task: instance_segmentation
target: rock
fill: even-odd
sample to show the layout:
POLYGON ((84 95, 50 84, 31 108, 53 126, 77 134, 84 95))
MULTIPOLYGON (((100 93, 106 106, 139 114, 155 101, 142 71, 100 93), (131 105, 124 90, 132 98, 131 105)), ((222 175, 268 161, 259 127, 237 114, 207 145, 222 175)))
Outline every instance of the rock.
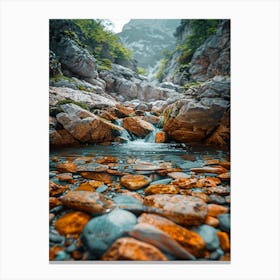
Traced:
POLYGON ((68 188, 70 187, 66 186, 59 185, 51 181, 49 181, 49 196, 52 197, 60 196, 62 194, 67 190, 70 189, 68 188))
POLYGON ((72 182, 73 180, 72 173, 63 173, 59 174, 56 176, 60 182, 61 181, 72 182))
POLYGON ((203 178, 199 178, 197 181, 196 186, 197 188, 210 187, 216 187, 216 185, 221 183, 221 180, 219 178, 215 177, 207 177, 203 178))
POLYGON ((181 172, 183 170, 180 168, 164 168, 164 169, 156 171, 159 175, 164 176, 165 176, 169 173, 177 172, 181 172))
POLYGON ((50 77, 54 77, 62 75, 61 66, 61 64, 58 59, 54 52, 50 50, 49 55, 49 75, 50 77))
POLYGON ((210 173, 219 174, 223 173, 227 171, 226 169, 220 166, 215 167, 205 166, 206 167, 197 168, 193 168, 189 170, 196 173, 210 173))
POLYGON ((202 225, 198 227, 193 229, 196 232, 205 240, 206 244, 206 248, 211 251, 218 249, 220 245, 219 240, 216 233, 217 231, 214 227, 207 225, 202 225))
POLYGON ((90 180, 92 181, 88 181, 80 184, 80 186, 73 191, 95 191, 96 189, 104 184, 102 181, 90 180))
POLYGON ((213 194, 211 195, 209 195, 209 203, 216 204, 224 204, 226 203, 226 199, 222 196, 213 194))
POLYGON ((128 117, 123 120, 123 127, 132 133, 139 137, 144 137, 149 133, 154 130, 154 127, 149 123, 141 119, 141 117, 128 117))
POLYGON ((122 177, 120 183, 125 187, 131 190, 137 190, 148 185, 151 181, 149 178, 143 175, 126 175, 122 177))
POLYGON ((221 161, 220 160, 219 165, 227 169, 228 170, 230 170, 231 163, 228 161, 221 161))
POLYGON ((138 163, 133 165, 132 164, 132 169, 136 171, 154 171, 162 169, 161 166, 156 165, 151 163, 138 163))
POLYGON ((143 205, 143 200, 141 197, 140 200, 137 196, 130 194, 132 195, 129 195, 126 193, 123 194, 115 197, 114 196, 113 200, 120 209, 122 209, 130 211, 134 213, 141 213, 145 211, 145 207, 143 205))
POLYGON ((63 109, 64 113, 58 113, 57 118, 58 122, 62 124, 63 126, 73 137, 81 142, 88 142, 97 143, 104 142, 113 141, 115 137, 119 136, 123 128, 113 124, 108 121, 101 118, 89 112, 74 104, 65 104, 60 106, 63 109))
POLYGON ((109 167, 108 166, 96 163, 89 163, 91 164, 87 164, 79 165, 76 170, 78 171, 76 172, 103 172, 107 170, 108 170, 109 167))
POLYGON ((72 162, 67 162, 63 163, 57 164, 56 169, 61 172, 64 173, 76 173, 76 168, 77 168, 76 164, 75 164, 72 162))
POLYGON ((208 204, 208 215, 213 217, 217 217, 218 215, 227 213, 228 212, 228 208, 227 207, 215 204, 208 204))
POLYGON ((74 209, 92 214, 101 214, 106 213, 112 210, 115 206, 115 204, 111 201, 107 199, 101 194, 95 193, 97 192, 85 191, 69 191, 63 198, 62 196, 61 202, 66 206, 71 209, 74 209))
POLYGON ((49 216, 49 222, 50 224, 53 220, 55 216, 53 213, 50 213, 49 216))
POLYGON ((85 245, 91 252, 97 258, 101 257, 104 252, 108 250, 108 249, 116 239, 122 237, 125 233, 130 231, 137 223, 137 219, 135 215, 127 211, 119 209, 114 209, 111 213, 96 217, 90 220, 84 228, 81 237, 85 245))
POLYGON ((102 260, 105 261, 125 260, 142 261, 168 261, 167 257, 158 249, 152 245, 137 240, 133 238, 125 237, 127 238, 121 238, 116 240, 107 252, 102 256, 102 260))
POLYGON ((146 188, 144 191, 146 195, 159 194, 178 194, 179 192, 178 188, 176 186, 172 185, 167 185, 162 184, 158 185, 152 185, 146 188))
POLYGON ((172 180, 173 179, 168 178, 167 179, 157 180, 150 183, 150 185, 158 185, 162 184, 166 185, 170 183, 172 180))
POLYGON ((221 247, 224 252, 229 252, 230 250, 230 242, 228 234, 225 232, 218 231, 217 233, 218 239, 219 237, 220 245, 221 247))
POLYGON ((87 179, 93 179, 91 180, 101 181, 107 184, 112 182, 113 175, 103 172, 80 172, 81 176, 87 179))
POLYGON ((163 231, 149 224, 143 223, 138 223, 129 233, 129 235, 140 240, 148 243, 153 245, 158 248, 162 251, 164 252, 172 255, 179 259, 195 260, 195 257, 191 254, 178 243, 174 240, 167 234, 163 231))
POLYGON ((193 255, 197 257, 202 257, 204 255, 206 244, 202 237, 195 232, 187 229, 178 225, 171 221, 163 217, 153 214, 143 213, 138 219, 138 223, 143 223, 152 225, 168 234, 171 238, 177 242, 184 248, 193 255))
POLYGON ((219 224, 219 223, 218 219, 208 215, 205 221, 205 225, 206 224, 213 227, 217 227, 219 224))
MULTIPOLYGON (((197 183, 197 179, 196 178, 180 177, 178 178, 171 183, 172 184, 178 186, 180 188, 186 189, 190 189, 196 187, 197 183)), ((183 174, 185 174, 184 172, 183 174)))
POLYGON ((145 114, 143 118, 143 120, 147 122, 152 124, 153 125, 157 126, 160 120, 160 117, 153 115, 149 113, 147 114, 145 114))
POLYGON ((80 234, 82 231, 84 227, 90 219, 90 217, 88 214, 81 212, 69 212, 71 213, 67 213, 62 216, 56 221, 55 226, 56 230, 61 234, 65 235, 70 234, 80 234))
POLYGON ((230 20, 224 20, 220 25, 216 33, 207 39, 200 47, 196 49, 191 61, 191 66, 189 70, 192 79, 199 81, 204 81, 216 75, 221 75, 225 76, 230 74, 230 20))
POLYGON ((220 229, 221 229, 226 232, 229 233, 230 231, 230 214, 226 213, 228 214, 224 214, 218 215, 219 225, 220 229))
POLYGON ((219 259, 221 260, 219 261, 225 261, 230 262, 231 259, 230 254, 231 253, 227 253, 219 259))
POLYGON ((227 173, 223 173, 217 176, 219 178, 222 180, 228 181, 229 179, 230 181, 230 174, 228 171, 227 173))
POLYGON ((96 189, 97 194, 98 193, 102 193, 107 191, 108 190, 108 186, 104 185, 101 186, 96 189))
POLYGON ((119 160, 115 157, 109 156, 105 156, 107 157, 100 158, 95 161, 100 164, 104 164, 105 162, 105 164, 110 163, 117 163, 118 161, 119 160))
POLYGON ((190 175, 187 174, 183 172, 171 172, 167 174, 168 176, 174 179, 185 178, 190 178, 190 175))
POLYGON ((55 197, 49 197, 49 208, 51 209, 60 205, 61 205, 61 204, 60 200, 55 197))
POLYGON ((55 245, 56 246, 52 246, 49 251, 49 260, 51 261, 55 260, 55 258, 60 251, 63 251, 63 247, 62 247, 55 245))
POLYGON ((191 194, 193 197, 197 197, 204 201, 206 204, 207 202, 208 204, 209 200, 208 194, 207 196, 204 192, 196 191, 192 191, 191 194))
POLYGON ((160 131, 156 133, 155 140, 156 143, 162 143, 166 142, 166 133, 164 131, 160 131))
POLYGON ((214 194, 217 195, 226 196, 230 194, 230 187, 228 186, 216 186, 218 187, 207 188, 206 193, 206 194, 210 195, 214 194))
POLYGON ((56 255, 55 260, 58 261, 63 261, 67 259, 67 253, 64 251, 59 251, 56 255))
POLYGON ((185 226, 194 225, 198 225, 204 222, 206 218, 207 214, 207 207, 206 203, 201 200, 201 199, 190 196, 179 195, 161 194, 155 194, 157 195, 152 195, 145 197, 144 202, 145 205, 150 206, 154 208, 159 209, 158 213, 163 216, 177 223, 185 226))
POLYGON ((52 129, 51 129, 49 133, 49 141, 51 146, 56 146, 58 147, 63 146, 67 146, 67 147, 71 146, 75 146, 79 145, 79 143, 67 130, 63 129, 58 130, 52 129))

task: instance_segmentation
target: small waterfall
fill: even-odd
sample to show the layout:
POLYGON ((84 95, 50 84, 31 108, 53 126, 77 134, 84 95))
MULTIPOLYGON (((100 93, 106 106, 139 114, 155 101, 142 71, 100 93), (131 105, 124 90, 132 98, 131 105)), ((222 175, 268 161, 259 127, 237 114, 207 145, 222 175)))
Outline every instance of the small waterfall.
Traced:
MULTIPOLYGON (((132 139, 133 141, 132 137, 126 129, 122 129, 124 130, 120 131, 120 136, 119 136, 121 140, 121 142, 122 142, 126 143, 131 141, 132 139)), ((123 119, 117 119, 116 121, 115 119, 115 124, 121 127, 123 127, 123 119)))
POLYGON ((160 129, 155 127, 154 126, 154 130, 148 134, 145 138, 145 142, 154 143, 155 143, 156 135, 158 131, 159 133, 160 129))

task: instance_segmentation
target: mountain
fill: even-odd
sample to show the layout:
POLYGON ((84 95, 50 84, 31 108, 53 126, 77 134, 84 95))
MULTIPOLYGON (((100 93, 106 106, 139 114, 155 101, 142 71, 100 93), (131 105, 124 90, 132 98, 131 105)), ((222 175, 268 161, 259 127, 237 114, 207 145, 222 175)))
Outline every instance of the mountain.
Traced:
POLYGON ((173 34, 180 23, 180 19, 131 19, 128 23, 124 25, 122 32, 118 34, 123 44, 134 52, 134 57, 138 62, 138 66, 148 69, 149 68, 153 68, 163 57, 162 51, 167 50, 174 50, 176 45, 176 41, 173 34))

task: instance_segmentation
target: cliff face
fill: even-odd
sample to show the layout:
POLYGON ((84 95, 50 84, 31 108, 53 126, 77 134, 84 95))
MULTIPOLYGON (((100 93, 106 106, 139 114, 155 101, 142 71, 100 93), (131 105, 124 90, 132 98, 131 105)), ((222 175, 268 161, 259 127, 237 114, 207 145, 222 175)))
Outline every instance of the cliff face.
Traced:
POLYGON ((176 42, 173 34, 176 28, 179 24, 180 20, 170 19, 163 20, 159 19, 137 19, 135 20, 130 20, 123 28, 122 32, 118 34, 124 44, 125 45, 134 51, 134 57, 138 62, 138 66, 145 68, 151 68, 155 66, 160 60, 163 57, 162 52, 164 50, 174 50, 176 42))

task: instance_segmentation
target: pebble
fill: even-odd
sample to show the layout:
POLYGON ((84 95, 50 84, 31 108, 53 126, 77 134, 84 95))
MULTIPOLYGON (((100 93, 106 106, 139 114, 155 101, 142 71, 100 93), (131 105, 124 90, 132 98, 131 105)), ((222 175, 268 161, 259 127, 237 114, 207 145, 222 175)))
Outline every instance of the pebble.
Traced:
POLYGON ((156 185, 165 184, 165 185, 169 184, 172 180, 171 178, 166 178, 168 179, 157 180, 150 183, 150 185, 156 185))
POLYGON ((94 180, 90 180, 92 181, 88 181, 80 184, 80 186, 73 191, 95 191, 96 189, 104 184, 103 182, 94 180))
POLYGON ((100 158, 95 161, 100 164, 107 163, 105 164, 110 163, 117 163, 118 161, 119 160, 115 157, 109 156, 101 158, 100 158))
POLYGON ((49 196, 52 197, 60 196, 62 194, 67 190, 70 189, 68 188, 70 187, 66 186, 59 185, 51 181, 49 181, 49 196))
POLYGON ((126 175, 122 177, 120 182, 121 184, 122 185, 128 189, 133 190, 137 190, 150 184, 151 180, 151 179, 146 176, 142 175, 126 175))
POLYGON ((217 227, 219 225, 219 221, 218 219, 211 216, 207 216, 206 221, 205 219, 205 224, 206 224, 213 227, 217 227))
POLYGON ((219 237, 220 245, 221 247, 224 252, 229 252, 230 250, 230 242, 228 234, 225 232, 218 231, 217 233, 218 239, 219 237))
POLYGON ((55 197, 49 197, 49 208, 52 209, 55 207, 59 206, 60 204, 61 206, 61 203, 59 199, 55 197))
POLYGON ((178 225, 170 220, 158 215, 154 214, 143 213, 138 219, 138 223, 143 223, 152 225, 168 234, 171 238, 177 242, 184 248, 193 255, 197 257, 200 257, 204 256, 205 248, 206 248, 206 244, 204 240, 200 235, 195 232, 183 227, 178 225))
POLYGON ((181 172, 183 170, 180 168, 164 168, 164 169, 156 171, 159 175, 164 176, 165 176, 169 173, 177 172, 181 172))
POLYGON ((205 224, 193 229, 196 232, 205 240, 206 244, 206 248, 211 251, 218 249, 220 245, 219 240, 216 233, 218 231, 213 227, 205 224))
POLYGON ((195 178, 178 178, 171 183, 172 184, 184 189, 190 189, 194 187, 196 187, 197 181, 197 179, 195 178))
POLYGON ((224 254, 224 252, 220 249, 218 249, 210 253, 209 258, 209 259, 214 260, 219 260, 224 254))
POLYGON ((62 173, 60 174, 59 174, 55 177, 57 177, 59 181, 65 181, 70 182, 68 181, 72 182, 73 180, 72 173, 62 173))
POLYGON ((219 166, 215 167, 209 166, 203 166, 205 167, 196 168, 192 168, 189 170, 197 173, 208 173, 221 174, 227 172, 227 169, 223 168, 225 167, 219 166))
POLYGON ((143 205, 143 199, 141 200, 133 196, 125 195, 119 195, 115 197, 114 196, 113 200, 119 208, 130 211, 136 213, 140 213, 144 212, 145 208, 143 205))
POLYGON ((218 178, 220 178, 222 180, 226 181, 230 180, 230 176, 231 177, 229 172, 225 173, 223 173, 219 175, 218 174, 218 178))
POLYGON ((171 172, 167 174, 168 176, 174 179, 183 178, 188 178, 192 177, 188 174, 181 172, 171 172))
POLYGON ((208 215, 213 217, 217 217, 218 215, 227 213, 228 212, 228 208, 227 207, 216 204, 208 204, 208 215))
POLYGON ((205 220, 207 215, 207 204, 202 200, 198 198, 190 196, 181 195, 159 194, 154 195, 149 195, 144 198, 144 204, 152 207, 160 214, 165 217, 179 224, 187 226, 190 225, 198 225, 202 224, 205 220))
POLYGON ((77 168, 76 164, 72 162, 64 162, 66 163, 61 163, 56 166, 56 169, 61 172, 64 173, 74 173, 76 172, 76 168, 77 168))
POLYGON ((96 163, 93 163, 89 164, 79 165, 76 170, 79 172, 103 172, 109 169, 110 168, 106 165, 104 165, 96 163))
POLYGON ((137 219, 135 215, 128 211, 119 209, 114 209, 111 213, 96 217, 90 220, 84 228, 81 237, 83 242, 88 249, 97 257, 101 257, 103 253, 105 253, 116 239, 123 236, 124 232, 128 232, 137 224, 137 219))
POLYGON ((92 214, 101 214, 106 213, 111 210, 115 207, 115 205, 112 201, 107 199, 101 194, 95 193, 97 192, 83 191, 71 191, 66 194, 61 200, 62 203, 66 206, 71 209, 74 209, 92 214))
POLYGON ((146 242, 155 246, 165 253, 171 254, 179 259, 193 260, 197 259, 195 257, 174 240, 167 234, 163 231, 157 228, 152 225, 144 223, 138 223, 129 233, 129 235, 139 240, 146 242))
POLYGON ((108 186, 107 186, 103 184, 103 185, 97 188, 96 191, 98 193, 102 193, 107 191, 108 190, 108 186))
POLYGON ((177 186, 171 185, 167 185, 162 184, 158 185, 151 185, 144 190, 144 191, 146 195, 157 194, 178 194, 179 192, 179 190, 177 186))
POLYGON ((167 258, 159 249, 152 245, 135 239, 130 237, 124 237, 126 238, 121 238, 115 241, 108 251, 102 256, 102 260, 107 261, 122 260, 145 261, 167 261, 167 258))
POLYGON ((226 232, 229 233, 230 231, 230 214, 220 214, 222 215, 218 215, 219 225, 220 229, 221 229, 226 232))
POLYGON ((80 172, 81 176, 87 179, 98 180, 96 181, 101 181, 107 184, 112 182, 113 176, 110 174, 103 172, 80 172))
POLYGON ((80 234, 82 231, 84 227, 90 219, 90 215, 86 214, 87 213, 76 211, 78 212, 73 212, 67 213, 62 216, 56 221, 55 226, 56 230, 61 234, 63 235, 72 234, 80 234))
POLYGON ((59 251, 56 255, 55 260, 58 261, 64 261, 67 257, 67 255, 65 251, 59 251))
POLYGON ((230 194, 230 187, 228 186, 216 186, 218 187, 207 188, 206 192, 208 195, 215 194, 219 195, 226 196, 230 194))
POLYGON ((51 232, 50 232, 49 236, 49 240, 52 242, 57 243, 64 243, 65 239, 65 237, 55 233, 51 232))
POLYGON ((226 199, 222 196, 213 194, 208 196, 209 198, 209 203, 218 204, 224 204, 226 203, 226 199))

